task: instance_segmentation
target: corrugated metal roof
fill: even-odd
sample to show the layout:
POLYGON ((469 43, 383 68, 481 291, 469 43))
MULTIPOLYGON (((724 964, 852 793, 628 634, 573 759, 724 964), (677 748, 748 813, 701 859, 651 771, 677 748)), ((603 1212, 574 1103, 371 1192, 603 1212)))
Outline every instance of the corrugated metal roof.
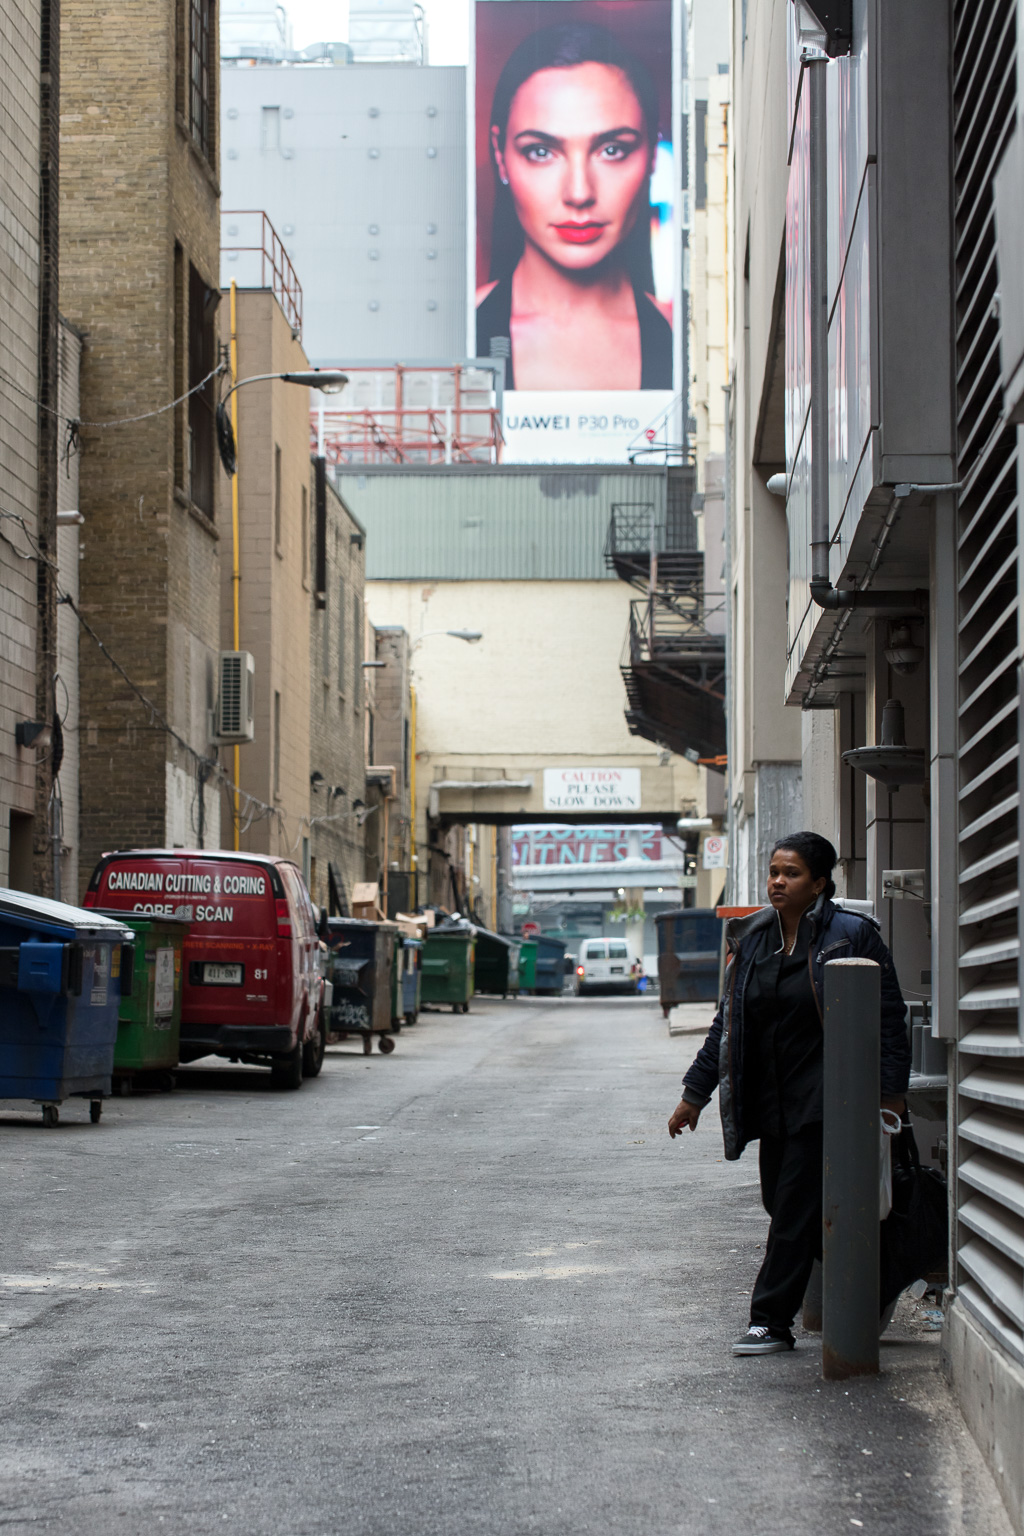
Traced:
POLYGON ((619 579, 605 565, 603 552, 613 505, 653 506, 658 525, 665 523, 666 471, 651 467, 624 468, 589 466, 454 466, 450 469, 372 468, 339 473, 334 479, 345 501, 367 530, 367 579, 484 580, 570 580, 619 579))

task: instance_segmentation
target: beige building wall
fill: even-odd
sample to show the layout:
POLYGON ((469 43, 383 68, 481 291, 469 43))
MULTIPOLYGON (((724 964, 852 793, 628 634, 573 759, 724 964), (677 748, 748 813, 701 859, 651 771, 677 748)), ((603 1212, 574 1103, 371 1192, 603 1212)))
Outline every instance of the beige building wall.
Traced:
MULTIPOLYGON (((310 638, 310 779, 308 790, 310 824, 310 893, 317 904, 331 906, 331 864, 338 897, 347 908, 354 884, 365 879, 365 833, 357 818, 356 803, 365 800, 364 718, 359 700, 363 684, 365 534, 328 479, 326 486, 326 601, 323 609, 311 609, 310 638)), ((310 473, 310 504, 315 499, 315 477, 310 473)))
POLYGON ((693 209, 690 237, 690 409, 696 423, 693 441, 698 473, 698 490, 705 490, 703 470, 708 454, 722 455, 725 444, 726 387, 730 369, 729 302, 727 267, 729 256, 728 205, 728 141, 730 129, 730 75, 717 74, 707 79, 692 81, 693 95, 707 101, 706 140, 706 206, 693 209))
POLYGON ((0 479, 4 494, 4 511, 24 520, 25 529, 7 521, 0 544, 0 810, 0 885, 14 884, 28 888, 32 877, 32 824, 36 751, 15 745, 16 723, 36 718, 36 570, 33 560, 20 558, 17 549, 28 555, 37 531, 38 447, 35 401, 38 386, 39 280, 40 7, 34 0, 13 0, 0 17, 0 100, 3 104, 3 130, 0 136, 0 178, 4 208, 0 257, 0 356, 4 361, 0 385, 0 479))
POLYGON ((436 781, 533 780, 530 789, 443 791, 436 797, 436 811, 469 824, 515 813, 559 821, 559 813, 543 811, 544 767, 638 767, 641 772, 643 809, 653 817, 704 811, 704 774, 697 766, 629 733, 624 717, 620 661, 632 593, 624 583, 608 581, 410 582, 372 581, 367 584, 367 609, 375 624, 404 626, 414 647, 411 676, 417 695, 416 766, 416 851, 421 873, 425 871, 430 785, 436 781), (480 629, 484 638, 474 645, 430 631, 480 629))
POLYGON ((761 900, 767 853, 775 839, 804 820, 801 786, 802 729, 800 711, 784 707, 788 578, 788 549, 785 503, 767 491, 768 476, 785 468, 784 419, 783 265, 787 174, 786 120, 788 0, 753 0, 746 8, 734 6, 732 106, 729 160, 732 216, 730 230, 730 579, 732 642, 732 704, 730 726, 731 887, 737 903, 761 900))
MULTIPOLYGON (((309 390, 277 379, 244 386, 238 391, 238 457, 240 592, 239 649, 253 653, 255 665, 255 739, 239 747, 240 788, 262 805, 241 810, 240 844, 243 850, 275 853, 303 863, 310 805, 310 628, 313 597, 309 390)), ((237 291, 238 378, 306 369, 309 362, 274 294, 266 289, 237 291)), ((218 506, 226 541, 221 566, 221 646, 232 647, 231 484, 220 470, 218 506)), ((222 340, 230 336, 230 298, 226 295, 219 311, 222 340)), ((231 844, 230 796, 224 795, 223 842, 231 844)), ((220 752, 230 775, 233 753, 229 745, 220 752)))

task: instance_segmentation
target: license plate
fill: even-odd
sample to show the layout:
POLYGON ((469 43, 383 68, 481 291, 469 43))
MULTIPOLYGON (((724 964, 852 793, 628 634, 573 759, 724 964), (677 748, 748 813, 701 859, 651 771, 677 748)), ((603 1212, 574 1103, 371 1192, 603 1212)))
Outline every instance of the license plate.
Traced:
POLYGON ((612 975, 622 975, 624 972, 624 968, 621 966, 612 966, 610 969, 612 975))
POLYGON ((209 963, 203 965, 203 980, 205 984, 224 985, 240 985, 243 980, 243 968, 241 964, 209 963))

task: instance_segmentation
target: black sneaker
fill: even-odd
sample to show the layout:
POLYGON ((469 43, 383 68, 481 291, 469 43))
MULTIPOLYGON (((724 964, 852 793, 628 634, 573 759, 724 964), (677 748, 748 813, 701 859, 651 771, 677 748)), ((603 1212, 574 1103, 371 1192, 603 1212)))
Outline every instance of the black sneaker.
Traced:
POLYGON ((790 1351, 794 1348, 795 1340, 790 1336, 785 1337, 774 1334, 765 1326, 752 1324, 746 1334, 733 1343, 732 1352, 733 1356, 764 1355, 790 1351))

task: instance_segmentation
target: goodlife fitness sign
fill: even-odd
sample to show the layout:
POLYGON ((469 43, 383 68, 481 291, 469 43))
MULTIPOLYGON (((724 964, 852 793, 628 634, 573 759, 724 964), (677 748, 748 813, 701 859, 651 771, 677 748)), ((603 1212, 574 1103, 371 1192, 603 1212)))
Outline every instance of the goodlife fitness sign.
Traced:
POLYGON ((641 809, 641 774, 639 768, 563 768, 544 770, 543 804, 545 810, 589 812, 632 811, 641 809))

